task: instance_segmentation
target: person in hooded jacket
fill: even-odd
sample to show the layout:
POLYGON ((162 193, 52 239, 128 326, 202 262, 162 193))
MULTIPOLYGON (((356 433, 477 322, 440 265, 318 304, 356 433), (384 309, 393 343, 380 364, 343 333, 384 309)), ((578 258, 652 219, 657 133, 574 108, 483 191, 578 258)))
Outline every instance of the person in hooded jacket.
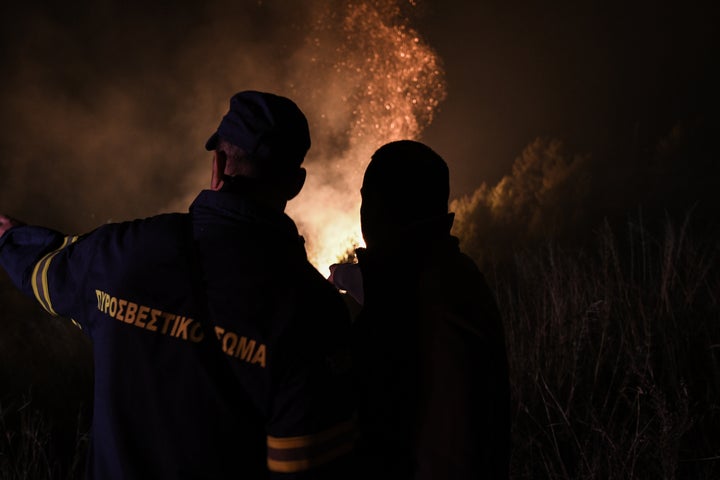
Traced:
POLYGON ((507 356, 501 316, 492 291, 474 261, 460 251, 458 239, 450 234, 454 215, 448 212, 449 172, 445 161, 427 145, 407 139, 382 145, 373 155, 364 175, 361 191, 361 228, 366 247, 356 249, 357 262, 332 265, 330 280, 363 306, 353 325, 353 358, 359 407, 359 437, 357 454, 363 478, 467 480, 471 479, 508 479, 510 455, 510 399, 507 356))

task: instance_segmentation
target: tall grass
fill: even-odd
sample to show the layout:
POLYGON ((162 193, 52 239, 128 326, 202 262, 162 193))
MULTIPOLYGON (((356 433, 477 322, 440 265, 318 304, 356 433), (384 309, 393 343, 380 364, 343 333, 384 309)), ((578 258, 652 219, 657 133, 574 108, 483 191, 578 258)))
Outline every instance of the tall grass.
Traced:
POLYGON ((38 408, 28 395, 20 402, 13 402, 9 405, 0 406, 0 480, 80 480, 84 478, 85 466, 85 455, 88 443, 87 426, 82 409, 78 407, 78 416, 74 422, 69 419, 52 419, 45 409, 38 408))
POLYGON ((689 224, 676 225, 668 221, 658 235, 635 223, 619 238, 607 225, 598 233, 595 248, 567 250, 549 244, 539 251, 516 254, 511 265, 494 269, 494 284, 505 319, 514 408, 512 476, 518 479, 629 479, 720 478, 720 279, 718 272, 720 249, 718 242, 691 234, 689 224))
MULTIPOLYGON (((720 479, 720 244, 717 239, 694 234, 689 224, 666 223, 662 229, 647 229, 639 223, 631 223, 622 233, 607 226, 598 232, 594 247, 565 249, 553 244, 516 254, 510 263, 496 264, 494 269, 486 269, 504 315, 513 395, 513 435, 512 478, 517 479, 720 479)), ((0 479, 73 479, 81 477, 87 438, 81 429, 72 440, 58 441, 56 432, 41 413, 34 412, 29 403, 0 411, 0 479)))
POLYGON ((18 292, 0 268, 0 480, 73 480, 83 478, 93 388, 92 349, 89 339, 68 321, 61 321, 44 312, 36 302, 18 292))

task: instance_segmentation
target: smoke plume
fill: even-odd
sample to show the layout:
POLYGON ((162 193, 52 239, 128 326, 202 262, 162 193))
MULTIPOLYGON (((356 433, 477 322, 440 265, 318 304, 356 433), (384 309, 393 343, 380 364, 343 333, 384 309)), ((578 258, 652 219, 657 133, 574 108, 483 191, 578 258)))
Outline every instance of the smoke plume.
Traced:
MULTIPOLYGON (((145 2, 81 1, 70 5, 39 2, 0 7, 3 39, 0 57, 3 67, 0 120, 0 208, 24 220, 80 233, 104 222, 145 216, 164 211, 183 211, 208 181, 210 157, 202 146, 226 110, 229 96, 242 89, 269 90, 292 97, 309 116, 313 145, 305 162, 309 174, 306 188, 288 207, 303 233, 312 260, 321 270, 352 246, 360 243, 358 209, 362 172, 373 150, 389 140, 420 137, 447 96, 442 60, 412 25, 416 2, 393 0, 348 1, 344 0, 231 2, 224 0, 169 6, 149 5, 145 2)), ((630 138, 596 151, 573 151, 572 140, 559 137, 531 139, 506 176, 494 185, 476 179, 477 191, 452 202, 457 215, 455 231, 475 257, 553 238, 576 239, 591 232, 603 218, 627 218, 628 212, 679 212, 693 208, 710 209, 717 185, 717 127, 711 107, 705 117, 677 116, 672 127, 643 134, 642 127, 630 138)), ((693 105, 718 104, 697 92, 693 105)), ((452 178, 455 158, 448 156, 452 178)), ((496 157, 483 163, 506 163, 496 157)), ((466 117, 464 129, 474 120, 466 117)))
POLYGON ((300 196, 290 204, 289 211, 301 228, 312 260, 322 269, 359 240, 359 179, 372 151, 388 140, 416 137, 429 122, 444 96, 443 74, 439 59, 410 24, 412 5, 397 0, 288 2, 236 2, 219 0, 203 3, 161 7, 132 2, 81 2, 60 7, 52 3, 8 9, 2 25, 13 42, 5 42, 0 141, 0 206, 20 219, 78 233, 105 222, 145 216, 165 211, 183 211, 209 180, 209 156, 202 146, 215 129, 233 92, 248 89, 272 91, 293 98, 308 116, 313 144, 306 160, 309 181, 300 196))

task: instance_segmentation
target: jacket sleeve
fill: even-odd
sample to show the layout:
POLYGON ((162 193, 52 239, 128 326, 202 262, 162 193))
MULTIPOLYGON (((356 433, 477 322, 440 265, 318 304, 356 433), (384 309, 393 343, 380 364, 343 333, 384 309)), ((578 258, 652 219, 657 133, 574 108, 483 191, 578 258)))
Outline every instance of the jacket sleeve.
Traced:
POLYGON ((354 400, 352 394, 349 343, 349 319, 340 298, 336 296, 336 308, 331 308, 334 304, 329 302, 324 313, 317 312, 335 324, 325 323, 325 329, 300 332, 296 330, 287 340, 284 357, 277 366, 272 397, 273 407, 267 430, 268 467, 273 480, 288 480, 353 478, 353 452, 356 433, 354 400), (332 316, 328 312, 339 312, 345 313, 332 316))
POLYGON ((76 249, 79 236, 69 236, 48 228, 33 226, 18 226, 7 231, 0 239, 0 263, 18 289, 31 298, 35 298, 46 311, 52 315, 71 318, 78 313, 78 304, 77 300, 84 274, 87 270, 86 255, 76 249))

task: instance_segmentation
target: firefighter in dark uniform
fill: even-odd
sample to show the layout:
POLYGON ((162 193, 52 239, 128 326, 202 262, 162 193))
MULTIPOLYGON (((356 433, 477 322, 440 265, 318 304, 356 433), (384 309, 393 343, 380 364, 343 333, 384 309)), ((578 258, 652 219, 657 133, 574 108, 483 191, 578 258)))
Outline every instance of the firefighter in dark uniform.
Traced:
POLYGON ((303 242, 293 221, 284 213, 286 203, 302 189, 306 173, 301 164, 311 143, 306 118, 293 101, 265 92, 245 91, 232 96, 229 109, 205 147, 214 152, 211 189, 200 192, 186 214, 167 214, 121 223, 104 225, 83 236, 68 236, 46 228, 25 225, 0 215, 0 262, 19 289, 36 299, 48 313, 71 319, 92 339, 95 371, 93 418, 87 475, 97 479, 266 479, 345 478, 354 440, 354 410, 349 381, 349 317, 340 295, 307 260, 303 242))
POLYGON ((425 144, 408 140, 388 143, 376 151, 366 170, 362 186, 361 224, 366 247, 357 250, 358 264, 332 265, 331 281, 364 305, 354 323, 354 354, 360 403, 358 458, 367 478, 433 480, 508 479, 510 452, 510 396, 507 359, 501 318, 493 294, 475 263, 460 251, 458 240, 450 234, 454 214, 448 212, 449 174, 445 161, 425 144))

